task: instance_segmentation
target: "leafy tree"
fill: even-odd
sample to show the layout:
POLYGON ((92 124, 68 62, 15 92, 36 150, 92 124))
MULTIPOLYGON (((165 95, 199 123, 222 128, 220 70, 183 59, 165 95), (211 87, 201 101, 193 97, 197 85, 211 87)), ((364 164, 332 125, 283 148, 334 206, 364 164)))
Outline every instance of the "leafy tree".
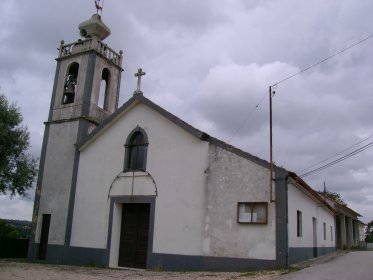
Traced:
POLYGON ((373 220, 367 224, 366 231, 366 236, 365 241, 371 243, 373 243, 373 220))
POLYGON ((19 233, 17 229, 13 226, 6 223, 5 221, 1 220, 0 221, 0 237, 7 238, 17 238, 19 235, 19 233))
MULTIPOLYGON (((325 192, 325 196, 330 199, 342 205, 347 206, 347 204, 343 199, 341 195, 339 193, 333 192, 326 190, 325 192)), ((322 195, 324 195, 324 191, 322 191, 318 192, 322 195)))
POLYGON ((27 190, 32 187, 32 184, 37 173, 37 166, 36 161, 27 151, 30 146, 29 141, 29 134, 26 127, 21 124, 23 119, 19 109, 15 103, 10 104, 4 95, 0 93, 0 192, 4 194, 10 192, 11 196, 18 194, 24 196, 27 190))

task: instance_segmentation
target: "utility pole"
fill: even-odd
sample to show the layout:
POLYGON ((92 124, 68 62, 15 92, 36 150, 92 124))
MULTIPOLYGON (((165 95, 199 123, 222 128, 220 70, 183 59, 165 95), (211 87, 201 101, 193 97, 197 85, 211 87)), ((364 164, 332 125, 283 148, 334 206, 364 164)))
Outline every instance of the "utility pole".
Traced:
MULTIPOLYGON (((270 176, 269 180, 270 188, 270 202, 274 202, 275 201, 273 198, 273 186, 272 188, 273 180, 273 147, 272 128, 272 86, 269 86, 269 103, 270 109, 269 107, 270 117, 270 176)), ((273 94, 275 93, 274 91, 273 94)))

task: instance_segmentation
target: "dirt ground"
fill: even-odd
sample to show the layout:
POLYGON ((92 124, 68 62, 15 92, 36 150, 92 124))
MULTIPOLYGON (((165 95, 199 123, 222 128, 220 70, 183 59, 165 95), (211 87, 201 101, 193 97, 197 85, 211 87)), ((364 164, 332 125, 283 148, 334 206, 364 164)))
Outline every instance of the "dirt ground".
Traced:
POLYGON ((153 279, 181 279, 214 280, 212 279, 227 280, 236 279, 243 280, 247 279, 266 280, 273 279, 284 272, 278 271, 244 272, 173 272, 155 271, 141 270, 113 269, 99 268, 81 267, 58 265, 53 265, 29 263, 21 261, 7 260, 0 260, 0 280, 11 280, 15 279, 20 280, 91 280, 106 280, 123 279, 130 280, 134 279, 138 280, 153 279))

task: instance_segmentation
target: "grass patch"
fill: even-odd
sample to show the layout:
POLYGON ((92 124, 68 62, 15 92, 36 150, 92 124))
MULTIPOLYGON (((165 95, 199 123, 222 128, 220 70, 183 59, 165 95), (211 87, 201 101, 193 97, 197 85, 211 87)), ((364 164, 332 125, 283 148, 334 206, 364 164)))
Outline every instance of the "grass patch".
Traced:
POLYGON ((280 274, 282 275, 287 274, 293 272, 295 272, 302 269, 303 268, 298 267, 290 266, 279 270, 280 274))
POLYGON ((87 262, 84 266, 84 267, 93 268, 97 268, 97 266, 95 262, 94 261, 91 261, 87 262))
POLYGON ((261 271, 248 271, 243 273, 242 273, 238 276, 241 277, 257 276, 259 274, 264 273, 261 271))

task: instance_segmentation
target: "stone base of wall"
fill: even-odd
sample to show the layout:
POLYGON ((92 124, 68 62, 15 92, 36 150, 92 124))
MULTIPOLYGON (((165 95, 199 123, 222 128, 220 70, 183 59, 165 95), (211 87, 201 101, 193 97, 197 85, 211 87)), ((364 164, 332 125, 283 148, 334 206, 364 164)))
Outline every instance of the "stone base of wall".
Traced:
POLYGON ((180 271, 244 271, 251 270, 272 269, 278 267, 275 260, 242 259, 242 258, 213 257, 205 256, 190 256, 184 255, 164 254, 152 253, 148 259, 148 268, 153 269, 180 271))
POLYGON ((87 248, 79 247, 74 247, 59 245, 48 245, 47 250, 46 259, 42 260, 38 258, 39 247, 39 243, 31 243, 29 249, 28 260, 31 262, 42 262, 54 264, 74 265, 83 266, 93 266, 104 267, 108 266, 108 262, 109 258, 108 250, 104 249, 87 248))
MULTIPOLYGON (((214 257, 204 256, 194 256, 169 254, 149 253, 147 260, 147 269, 155 269, 177 271, 242 271, 279 268, 279 266, 275 260, 245 259, 239 258, 214 257)), ((34 262, 70 265, 107 267, 109 264, 109 250, 103 249, 87 248, 58 245, 48 245, 47 250, 46 259, 42 260, 38 259, 38 252, 39 244, 32 243, 29 249, 29 253, 28 257, 29 261, 34 262)))
POLYGON ((321 256, 325 254, 330 253, 336 251, 336 247, 319 247, 315 248, 311 247, 290 247, 289 250, 289 265, 290 265, 304 261, 313 258, 321 256))

